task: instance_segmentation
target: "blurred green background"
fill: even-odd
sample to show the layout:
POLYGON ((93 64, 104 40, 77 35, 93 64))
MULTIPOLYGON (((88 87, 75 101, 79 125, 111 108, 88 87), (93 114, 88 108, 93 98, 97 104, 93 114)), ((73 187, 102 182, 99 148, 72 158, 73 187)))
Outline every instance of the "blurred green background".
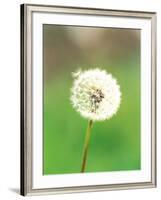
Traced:
POLYGON ((50 174, 79 173, 81 168, 83 148, 87 124, 87 120, 82 118, 73 108, 70 101, 70 90, 73 81, 71 73, 78 69, 101 68, 111 73, 118 81, 120 85, 122 94, 122 100, 120 108, 117 114, 109 120, 94 123, 92 131, 86 168, 86 172, 116 171, 125 170, 138 170, 141 168, 140 147, 140 30, 105 28, 82 27, 51 25, 43 25, 43 42, 44 48, 43 52, 44 74, 44 118, 43 171, 45 175, 50 174))

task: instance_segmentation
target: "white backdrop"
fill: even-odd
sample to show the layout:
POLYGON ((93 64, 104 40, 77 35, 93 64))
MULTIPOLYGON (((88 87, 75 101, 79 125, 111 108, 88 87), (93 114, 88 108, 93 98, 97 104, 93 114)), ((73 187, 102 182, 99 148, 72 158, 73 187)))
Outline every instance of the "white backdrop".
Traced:
MULTIPOLYGON (((11 0, 2 0, 0 6, 0 93, 0 142, 0 199, 5 199, 9 200, 18 199, 23 199, 23 197, 19 195, 19 178, 20 164, 19 160, 20 156, 20 132, 19 128, 20 120, 19 114, 20 108, 20 96, 19 92, 20 84, 20 66, 19 62, 20 56, 20 30, 19 15, 20 17, 19 6, 22 3, 33 3, 74 6, 91 7, 97 7, 111 9, 120 9, 150 11, 157 11, 158 25, 158 36, 157 40, 158 48, 158 101, 161 102, 161 79, 159 79, 161 75, 161 61, 160 57, 161 47, 161 0, 154 0, 156 1, 138 0, 133 1, 125 0, 95 0, 91 1, 89 0, 83 1, 79 0, 54 0, 36 0, 28 1, 30 0, 23 1, 19 0, 15 1, 11 0)), ((35 200, 38 199, 48 200, 52 199, 61 200, 76 200, 90 199, 95 200, 100 199, 125 200, 146 199, 148 200, 153 199, 157 200, 160 199, 161 193, 161 162, 160 158, 161 146, 161 124, 158 120, 158 167, 158 187, 154 189, 146 189, 117 191, 90 193, 72 194, 52 196, 46 196, 28 197, 26 198, 35 200)), ((161 105, 158 103, 158 119, 161 118, 161 105)))

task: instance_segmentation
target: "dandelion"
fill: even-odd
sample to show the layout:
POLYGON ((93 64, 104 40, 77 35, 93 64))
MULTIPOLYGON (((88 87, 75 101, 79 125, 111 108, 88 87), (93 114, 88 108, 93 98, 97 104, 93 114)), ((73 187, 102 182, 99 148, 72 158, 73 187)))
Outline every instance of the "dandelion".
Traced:
POLYGON ((94 121, 101 121, 109 119, 118 111, 120 104, 121 100, 121 96, 120 87, 117 82, 115 78, 104 70, 102 70, 95 68, 97 69, 91 69, 84 71, 80 70, 73 74, 74 79, 73 86, 71 90, 71 100, 72 104, 76 111, 80 113, 81 116, 88 119, 89 120, 87 128, 86 136, 85 141, 83 153, 83 158, 81 172, 84 172, 87 158, 87 154, 92 126, 94 121))

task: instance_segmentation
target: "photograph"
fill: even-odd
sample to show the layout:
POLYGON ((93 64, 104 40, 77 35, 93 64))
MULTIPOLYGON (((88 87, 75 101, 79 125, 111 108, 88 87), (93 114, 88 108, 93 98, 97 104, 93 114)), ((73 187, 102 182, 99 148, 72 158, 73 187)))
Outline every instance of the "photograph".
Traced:
POLYGON ((66 7, 47 5, 23 4, 21 8, 21 173, 21 192, 22 196, 31 195, 101 191, 143 188, 151 188, 156 187, 156 12, 151 12, 85 8, 79 7, 66 7))
POLYGON ((44 111, 43 138, 44 136, 43 151, 44 155, 43 162, 43 170, 44 175, 53 174, 92 172, 121 171, 124 170, 140 170, 141 165, 140 144, 140 45, 140 30, 92 27, 64 26, 43 24, 43 59, 44 83, 43 87, 44 111))

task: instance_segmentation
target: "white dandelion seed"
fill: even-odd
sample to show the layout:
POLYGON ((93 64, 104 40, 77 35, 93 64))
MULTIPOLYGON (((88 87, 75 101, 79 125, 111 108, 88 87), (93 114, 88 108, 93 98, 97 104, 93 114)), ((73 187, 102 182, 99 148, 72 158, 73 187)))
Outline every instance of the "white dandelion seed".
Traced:
POLYGON ((94 121, 100 121, 108 119, 112 117, 117 112, 120 105, 121 99, 121 94, 120 87, 117 82, 115 78, 104 70, 102 70, 95 68, 97 69, 91 69, 84 71, 79 70, 78 72, 74 73, 73 72, 74 82, 71 91, 71 101, 73 106, 81 115, 81 116, 94 121))

